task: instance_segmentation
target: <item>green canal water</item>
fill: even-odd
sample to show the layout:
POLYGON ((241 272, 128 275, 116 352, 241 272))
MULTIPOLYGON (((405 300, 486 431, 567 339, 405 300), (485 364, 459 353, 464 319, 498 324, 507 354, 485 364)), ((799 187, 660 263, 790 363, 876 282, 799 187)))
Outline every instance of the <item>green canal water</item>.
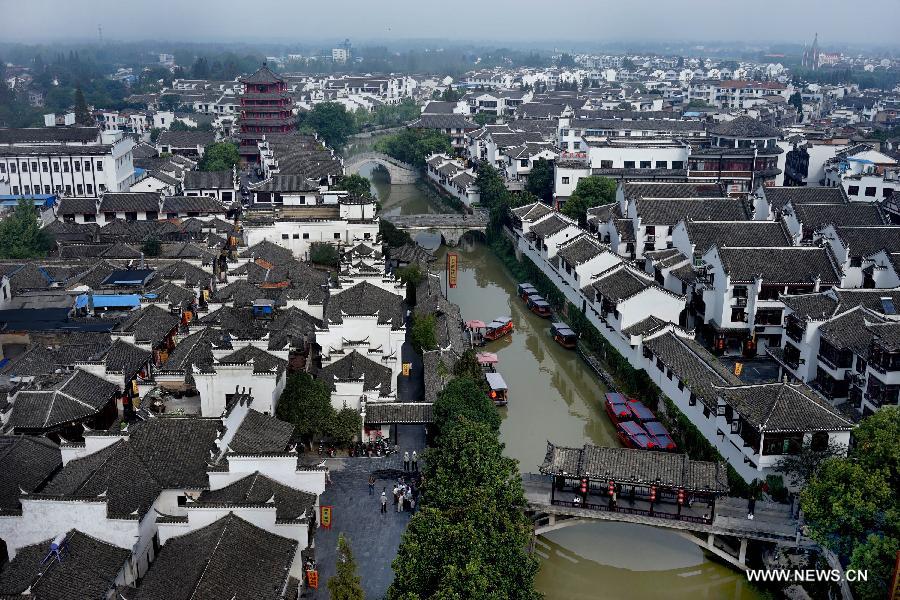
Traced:
MULTIPOLYGON (((587 365, 572 351, 563 349, 550 338, 548 321, 533 315, 516 296, 517 282, 485 244, 467 238, 451 251, 459 253, 458 287, 449 291, 451 301, 459 305, 464 319, 486 320, 505 315, 513 316, 514 335, 489 345, 486 350, 499 354, 498 370, 509 385, 509 405, 502 409, 501 436, 507 455, 519 461, 522 472, 536 472, 545 454, 547 440, 563 445, 618 445, 613 428, 600 407, 605 389, 587 365)), ((684 600, 701 598, 739 600, 759 599, 759 593, 747 583, 744 575, 708 558, 697 546, 674 533, 643 526, 619 523, 600 523, 560 529, 538 539, 536 550, 542 561, 536 584, 548 600, 613 599, 684 600)), ((449 212, 423 185, 391 185, 375 177, 373 188, 386 214, 413 214, 449 212)), ((435 251, 441 265, 448 250, 433 236, 423 234, 417 241, 435 251)))

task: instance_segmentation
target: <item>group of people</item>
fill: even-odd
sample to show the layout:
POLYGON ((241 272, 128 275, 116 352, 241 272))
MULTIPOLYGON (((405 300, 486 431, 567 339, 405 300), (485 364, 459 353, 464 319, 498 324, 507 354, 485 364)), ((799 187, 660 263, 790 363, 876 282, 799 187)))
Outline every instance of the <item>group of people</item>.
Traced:
POLYGON ((404 471, 411 471, 418 472, 418 456, 416 451, 414 450, 411 456, 408 451, 404 452, 403 460, 404 464, 404 471))
MULTIPOLYGON (((403 479, 396 483, 392 489, 392 494, 394 505, 398 513, 406 511, 410 512, 414 512, 419 496, 420 491, 414 480, 407 484, 403 479)), ((387 489, 385 486, 380 497, 381 513, 386 513, 388 504, 387 489)), ((370 480, 370 487, 372 486, 373 476, 370 480)))

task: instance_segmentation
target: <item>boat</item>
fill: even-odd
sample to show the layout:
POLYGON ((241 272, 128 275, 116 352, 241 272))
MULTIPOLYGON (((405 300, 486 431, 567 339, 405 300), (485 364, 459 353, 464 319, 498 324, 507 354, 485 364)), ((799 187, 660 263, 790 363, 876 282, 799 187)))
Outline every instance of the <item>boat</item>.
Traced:
POLYGON ((617 424, 617 436, 622 443, 627 447, 631 448, 649 450, 654 449, 656 445, 654 440, 641 425, 633 421, 623 421, 617 424))
POLYGON ((532 294, 528 296, 527 305, 531 312, 543 318, 549 318, 553 314, 549 303, 539 294, 532 294))
POLYGON ((505 406, 508 402, 508 390, 505 382, 502 376, 496 372, 486 372, 485 377, 490 388, 489 396, 496 406, 505 406))
POLYGON ((495 366, 499 361, 497 354, 489 352, 480 352, 475 355, 483 371, 495 371, 495 366))
POLYGON ((639 400, 629 400, 628 405, 634 420, 638 422, 643 423, 650 421, 657 421, 654 413, 639 400))
POLYGON ((614 424, 618 424, 621 420, 628 420, 632 418, 631 412, 627 400, 624 395, 617 393, 606 393, 605 409, 608 415, 614 424))
POLYGON ((486 325, 483 337, 486 341, 492 341, 497 340, 513 332, 513 325, 511 317, 505 316, 501 317, 498 317, 486 325))
POLYGON ((578 335, 564 323, 558 322, 551 323, 551 333, 555 341, 563 347, 568 349, 572 349, 576 348, 578 335))
POLYGON ((523 301, 527 301, 529 295, 538 293, 537 289, 533 285, 529 283, 520 283, 517 288, 517 294, 523 301))
POLYGON ((677 447, 671 436, 663 424, 655 420, 653 421, 649 421, 643 424, 647 432, 654 438, 657 450, 676 452, 677 447))

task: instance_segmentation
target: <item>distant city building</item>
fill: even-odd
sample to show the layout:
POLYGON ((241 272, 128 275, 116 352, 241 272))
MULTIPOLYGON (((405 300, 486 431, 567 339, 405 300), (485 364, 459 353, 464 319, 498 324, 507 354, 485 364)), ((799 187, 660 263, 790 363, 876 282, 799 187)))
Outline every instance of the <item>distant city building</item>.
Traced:
POLYGON ((806 68, 816 70, 820 64, 820 51, 818 44, 817 33, 816 33, 812 44, 809 48, 805 48, 803 54, 801 62, 803 68, 806 68))
POLYGON ((175 62, 174 54, 160 53, 159 56, 159 64, 167 66, 174 66, 175 62))

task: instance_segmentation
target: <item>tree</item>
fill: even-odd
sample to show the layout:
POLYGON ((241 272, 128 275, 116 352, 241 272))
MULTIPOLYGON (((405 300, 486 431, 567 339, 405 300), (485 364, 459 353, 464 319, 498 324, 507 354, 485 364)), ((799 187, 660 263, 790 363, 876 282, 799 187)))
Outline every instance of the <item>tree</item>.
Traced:
POLYGON ((87 126, 93 126, 96 124, 94 119, 86 102, 84 94, 80 86, 75 89, 75 120, 78 125, 87 126))
POLYGON ((452 373, 454 377, 461 378, 467 378, 476 383, 486 395, 489 391, 487 382, 481 364, 478 362, 477 355, 474 349, 470 348, 465 350, 455 364, 452 373))
POLYGON ((146 257, 158 257, 161 252, 161 241, 156 237, 152 236, 145 239, 142 244, 141 251, 146 257))
POLYGON ((203 156, 200 161, 198 167, 199 171, 219 171, 232 170, 240 161, 237 145, 229 142, 216 142, 206 146, 203 156))
POLYGON ((536 196, 543 202, 548 203, 552 201, 554 185, 554 168, 552 163, 543 158, 539 158, 534 164, 528 177, 525 189, 536 196))
POLYGON ((867 571, 868 579, 854 584, 855 596, 861 600, 881 600, 889 597, 889 585, 897 555, 900 550, 900 539, 872 533, 868 535, 865 542, 857 546, 853 552, 848 568, 852 570, 858 570, 867 571))
POLYGON ((159 97, 159 106, 161 110, 171 111, 175 111, 181 104, 180 100, 180 96, 176 94, 164 94, 159 97))
POLYGON ((494 114, 487 112, 479 112, 474 116, 473 121, 477 124, 481 126, 488 124, 492 124, 496 122, 497 118, 494 114))
POLYGON ((459 91, 448 85, 448 86, 443 92, 441 96, 441 100, 447 102, 457 102, 461 97, 459 91))
POLYGON ((327 435, 337 444, 343 446, 347 446, 360 434, 362 427, 361 415, 357 410, 347 407, 336 412, 328 428, 327 435))
POLYGON ((210 70, 208 62, 205 57, 197 57, 191 68, 191 74, 194 79, 206 79, 210 78, 210 70))
POLYGON ((332 244, 325 242, 313 242, 310 247, 309 255, 309 259, 312 263, 337 268, 339 265, 340 257, 337 248, 332 244))
POLYGON ((298 125, 301 130, 307 130, 315 132, 326 145, 334 149, 339 149, 344 146, 348 138, 357 131, 355 119, 352 114, 348 112, 342 104, 334 102, 317 103, 310 111, 302 114, 298 120, 298 125))
POLYGON ((578 220, 579 225, 583 227, 586 225, 587 210, 593 207, 611 203, 615 200, 617 187, 616 182, 612 179, 600 176, 590 176, 579 179, 575 190, 562 207, 561 212, 570 217, 578 220))
POLYGON ((328 432, 335 413, 330 401, 330 390, 323 381, 313 378, 308 372, 298 372, 290 375, 284 390, 281 394, 276 412, 276 416, 280 419, 295 424, 297 434, 305 441, 310 441, 318 434, 322 434, 328 432))
POLYGON ((332 600, 364 600, 364 594, 361 584, 361 579, 357 574, 357 570, 351 547, 342 532, 338 537, 336 574, 328 580, 329 593, 332 600))
POLYGON ((375 149, 401 161, 419 167, 423 167, 427 158, 431 155, 437 153, 449 154, 453 151, 449 136, 437 130, 427 129, 412 129, 408 128, 396 134, 383 137, 376 142, 375 149))
POLYGON ((900 406, 886 406, 861 421, 853 433, 855 444, 853 455, 862 465, 869 469, 883 469, 892 489, 900 489, 900 446, 897 442, 900 438, 900 406))
POLYGON ((427 315, 414 315, 412 319, 413 323, 410 337, 410 341, 417 353, 421 354, 425 351, 437 349, 437 340, 435 331, 436 319, 432 313, 427 315))
POLYGON ((12 214, 0 222, 0 258, 9 259, 22 259, 44 257, 53 245, 53 238, 39 226, 38 212, 31 200, 21 198, 12 214))
POLYGON ((366 178, 357 174, 343 175, 339 177, 333 188, 339 190, 344 190, 349 191, 350 195, 362 197, 371 197, 371 182, 366 178))
POLYGON ((574 57, 570 54, 564 53, 560 55, 556 65, 562 68, 571 68, 577 66, 574 57))
POLYGON ((162 131, 162 129, 158 128, 151 128, 150 133, 150 138, 151 144, 155 144, 158 139, 159 136, 162 131))
POLYGON ((416 291, 418 287, 424 279, 425 275, 420 266, 416 263, 411 263, 405 267, 398 269, 395 274, 406 286, 406 301, 409 306, 414 306, 417 304, 416 291))
POLYGON ((406 231, 399 229, 394 225, 385 219, 379 219, 379 235, 383 243, 388 245, 389 247, 396 248, 413 243, 411 236, 406 231))
POLYGON ((453 378, 440 393, 433 407, 434 423, 440 436, 455 424, 460 416, 471 421, 485 424, 495 431, 499 431, 500 417, 494 405, 475 378, 467 376, 453 378))
POLYGON ((829 458, 844 456, 848 450, 846 446, 830 441, 825 448, 814 449, 809 445, 805 445, 796 455, 786 455, 774 466, 774 470, 786 475, 793 486, 802 487, 813 477, 822 463, 829 458))

